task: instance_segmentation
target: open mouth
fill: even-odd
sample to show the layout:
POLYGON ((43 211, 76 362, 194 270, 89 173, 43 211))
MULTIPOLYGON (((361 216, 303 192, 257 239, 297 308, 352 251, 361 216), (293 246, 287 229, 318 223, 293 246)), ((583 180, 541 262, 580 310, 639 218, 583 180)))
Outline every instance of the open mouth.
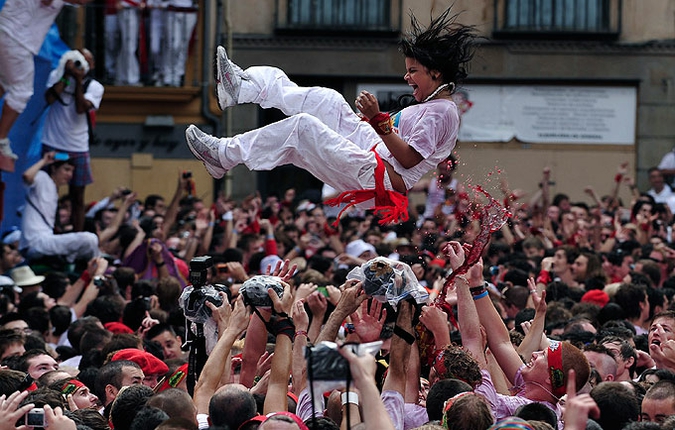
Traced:
POLYGON ((659 340, 656 339, 652 340, 651 344, 654 345, 659 345, 659 347, 661 343, 660 340, 659 340))

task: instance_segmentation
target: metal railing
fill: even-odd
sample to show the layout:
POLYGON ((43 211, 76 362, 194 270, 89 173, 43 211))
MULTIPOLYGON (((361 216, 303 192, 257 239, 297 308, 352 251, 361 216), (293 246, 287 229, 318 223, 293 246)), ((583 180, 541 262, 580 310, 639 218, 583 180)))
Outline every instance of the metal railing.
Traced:
POLYGON ((494 0, 494 37, 533 37, 607 39, 617 39, 621 31, 622 0, 494 0))
POLYGON ((401 28, 401 0, 277 0, 276 4, 277 30, 286 31, 348 32, 399 32, 401 28))

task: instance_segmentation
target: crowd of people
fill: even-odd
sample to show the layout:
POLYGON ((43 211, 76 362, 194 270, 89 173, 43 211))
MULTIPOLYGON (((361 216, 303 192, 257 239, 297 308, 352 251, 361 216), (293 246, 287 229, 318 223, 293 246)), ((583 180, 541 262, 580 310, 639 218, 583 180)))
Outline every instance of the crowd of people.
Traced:
MULTIPOLYGON (((480 202, 463 183, 451 178, 454 161, 447 160, 419 193, 452 181, 455 186, 426 218, 424 206, 411 207, 408 222, 382 226, 372 211, 350 210, 338 223, 327 217, 320 201, 307 201, 290 189, 281 196, 251 196, 239 202, 220 197, 210 208, 194 197, 192 177, 180 174, 171 200, 152 194, 141 203, 135 193, 120 188, 90 206, 84 227, 98 242, 96 255, 89 258, 24 258, 17 252, 23 233, 16 229, 4 237, 0 305, 1 408, 17 418, 33 407, 43 408, 50 427, 133 428, 337 428, 348 419, 350 427, 411 429, 449 428, 453 429, 522 428, 671 428, 675 411, 675 314, 669 307, 675 293, 675 250, 671 248, 672 216, 667 203, 655 201, 650 190, 640 193, 623 165, 619 167, 607 195, 598 198, 592 188, 585 190, 596 204, 572 202, 562 193, 549 197, 550 170, 544 169, 540 188, 530 194, 503 186, 503 202, 514 216, 495 234, 479 262, 454 279, 441 307, 432 300, 422 306, 405 300, 394 306, 367 297, 363 283, 349 278, 348 273, 379 256, 409 264, 419 283, 433 296, 442 290, 449 274, 460 267, 481 223, 472 216, 480 202), (221 307, 209 304, 220 333, 190 395, 187 388, 188 356, 181 347, 192 334, 177 300, 189 280, 189 263, 195 256, 211 255, 214 263, 206 283, 225 285, 221 307), (325 341, 365 343, 383 341, 376 357, 339 349, 351 367, 352 391, 312 392, 303 347, 325 341), (282 299, 274 299, 274 319, 262 309, 252 314, 238 290, 249 278, 272 271, 285 283, 282 299), (625 205, 616 195, 624 185, 634 194, 625 205)), ((67 199, 60 201, 55 238, 73 229, 67 199)), ((661 183, 654 174, 653 188, 661 183)))

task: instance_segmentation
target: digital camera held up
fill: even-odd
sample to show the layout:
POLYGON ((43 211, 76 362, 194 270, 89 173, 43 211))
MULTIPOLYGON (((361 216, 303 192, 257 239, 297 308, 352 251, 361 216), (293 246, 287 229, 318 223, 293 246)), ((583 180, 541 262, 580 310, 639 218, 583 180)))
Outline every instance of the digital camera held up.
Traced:
POLYGON ((191 285, 184 289, 179 299, 179 304, 188 320, 195 323, 205 323, 211 319, 211 311, 206 305, 207 302, 211 302, 216 306, 221 306, 223 302, 220 292, 230 293, 226 286, 219 284, 212 284, 206 285, 206 281, 208 269, 213 265, 212 259, 209 255, 203 257, 195 257, 190 262, 190 277, 191 285))

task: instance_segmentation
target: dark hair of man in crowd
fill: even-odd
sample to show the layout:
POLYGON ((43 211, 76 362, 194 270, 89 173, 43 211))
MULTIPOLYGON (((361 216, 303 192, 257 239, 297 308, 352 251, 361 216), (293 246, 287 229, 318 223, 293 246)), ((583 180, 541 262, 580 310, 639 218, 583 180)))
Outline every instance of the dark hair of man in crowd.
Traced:
MULTIPOLYGON (((126 387, 119 392, 112 404, 110 411, 110 419, 115 430, 130 430, 132 424, 138 412, 144 408, 147 402, 154 393, 152 389, 144 385, 134 385, 126 387)), ((169 419, 167 415, 163 413, 166 417, 163 419, 169 419)))
POLYGON ((165 412, 157 408, 145 406, 136 413, 134 418, 130 425, 129 430, 142 430, 155 429, 163 422, 171 418, 165 412))
POLYGON ((209 404, 209 414, 211 421, 214 426, 233 428, 236 429, 243 423, 257 414, 256 402, 252 395, 248 391, 238 387, 228 387, 226 386, 215 393, 212 397, 209 404))
POLYGON ((440 421, 443 415, 443 406, 445 402, 452 397, 462 392, 468 391, 472 391, 473 387, 467 383, 458 379, 442 379, 432 385, 427 395, 426 408, 430 422, 435 420, 440 421))
POLYGON ((60 305, 54 305, 48 312, 49 316, 52 326, 52 334, 56 336, 60 336, 64 334, 68 329, 71 323, 72 314, 70 308, 66 306, 60 305))
POLYGON ((109 359, 111 354, 122 349, 133 348, 139 348, 142 344, 142 339, 138 335, 131 333, 118 333, 113 335, 107 344, 103 347, 102 352, 104 358, 109 359))
POLYGON ((633 358, 633 363, 629 369, 629 374, 631 378, 635 378, 635 370, 637 366, 637 353, 634 347, 625 339, 619 336, 611 335, 606 335, 601 338, 597 343, 601 345, 605 346, 610 343, 615 343, 619 345, 619 355, 623 361, 627 361, 631 358, 633 358))
POLYGON ((453 404, 445 414, 445 417, 448 424, 448 428, 455 430, 481 430, 490 427, 494 422, 494 418, 486 400, 481 395, 470 393, 455 400, 453 404))
POLYGON ((25 337, 23 333, 13 329, 2 329, 0 332, 0 356, 4 355, 8 348, 13 345, 18 344, 24 345, 25 341, 25 337))
POLYGON ((88 427, 93 430, 110 430, 107 420, 95 409, 91 408, 86 408, 82 409, 71 411, 72 416, 80 420, 82 424, 88 427))
POLYGON ((174 329, 170 324, 165 323, 161 323, 155 325, 148 330, 145 335, 145 339, 153 339, 158 336, 165 332, 169 332, 172 336, 176 336, 176 333, 174 329))
POLYGON ((633 284, 627 284, 625 283, 620 285, 613 298, 614 302, 620 305, 624 311, 627 319, 632 319, 640 317, 641 311, 640 304, 644 302, 646 298, 646 289, 644 286, 633 284))
POLYGON ((145 297, 138 297, 131 300, 125 307, 123 313, 122 322, 128 327, 134 331, 139 329, 145 316, 145 312, 150 310, 150 305, 145 297))
POLYGON ((50 355, 46 350, 40 349, 32 349, 26 351, 19 359, 17 365, 19 366, 14 370, 18 370, 22 372, 27 373, 30 365, 29 360, 35 357, 42 355, 50 355))
POLYGON ((99 328, 88 331, 84 334, 81 339, 80 344, 80 351, 86 352, 95 349, 99 350, 103 348, 107 342, 109 342, 112 337, 112 333, 104 329, 99 328))
POLYGON ((104 295, 98 297, 88 304, 84 315, 97 317, 104 325, 110 322, 116 322, 120 320, 126 303, 122 297, 118 295, 104 295))
POLYGON ((128 287, 132 287, 136 279, 136 275, 134 269, 127 267, 119 267, 113 271, 112 275, 114 279, 115 277, 120 294, 124 295, 128 287))
POLYGON ((68 277, 65 273, 61 272, 52 271, 45 274, 45 279, 42 283, 42 291, 51 297, 57 299, 61 297, 65 293, 67 286, 71 283, 68 277))
POLYGON ((541 403, 537 402, 533 402, 519 407, 513 415, 528 421, 541 421, 549 424, 552 428, 557 430, 558 425, 557 422, 557 415, 552 409, 541 403))
POLYGON ((21 406, 31 403, 33 403, 35 408, 43 408, 46 404, 54 408, 59 407, 65 410, 66 403, 61 393, 52 389, 46 387, 42 387, 28 393, 28 396, 21 402, 21 406))
POLYGON ((8 397, 14 392, 20 389, 23 382, 27 375, 26 373, 15 370, 9 369, 0 369, 0 395, 4 395, 8 397))
POLYGON ((604 382, 599 384, 591 390, 590 394, 600 409, 600 417, 595 421, 604 429, 621 429, 623 426, 631 421, 637 421, 639 417, 639 405, 636 397, 632 391, 619 382, 604 382))
POLYGON ((195 426, 196 409, 189 394, 181 389, 171 388, 160 392, 151 397, 146 406, 148 406, 160 409, 167 413, 170 418, 182 418, 192 420, 195 426))
POLYGON ((69 327, 67 337, 72 347, 79 353, 81 352, 79 348, 80 343, 81 339, 85 332, 101 327, 100 324, 100 320, 96 317, 90 316, 80 318, 73 322, 69 327))
POLYGON ((123 374, 122 372, 124 367, 132 367, 140 369, 140 366, 134 362, 126 360, 119 360, 110 362, 101 367, 96 379, 94 389, 94 394, 103 402, 106 397, 105 389, 107 385, 111 385, 119 390, 122 385, 123 374))

